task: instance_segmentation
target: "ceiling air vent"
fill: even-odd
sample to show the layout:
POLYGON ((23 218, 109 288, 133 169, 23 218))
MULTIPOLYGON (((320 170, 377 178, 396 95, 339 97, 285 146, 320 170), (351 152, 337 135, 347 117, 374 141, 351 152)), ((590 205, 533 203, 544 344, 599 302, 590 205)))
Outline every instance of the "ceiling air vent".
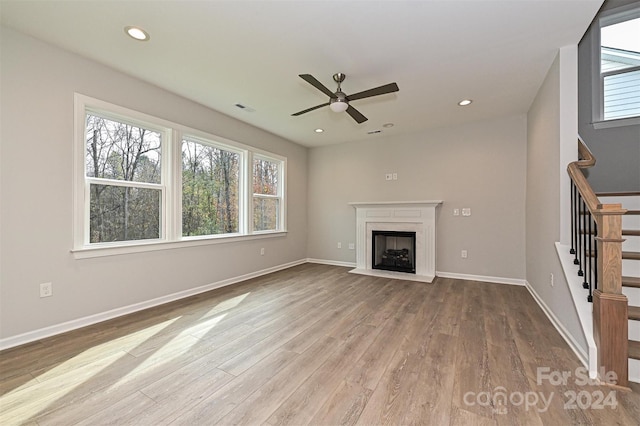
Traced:
POLYGON ((248 106, 238 103, 237 103, 233 105, 240 109, 247 112, 255 112, 255 109, 252 108, 248 106))

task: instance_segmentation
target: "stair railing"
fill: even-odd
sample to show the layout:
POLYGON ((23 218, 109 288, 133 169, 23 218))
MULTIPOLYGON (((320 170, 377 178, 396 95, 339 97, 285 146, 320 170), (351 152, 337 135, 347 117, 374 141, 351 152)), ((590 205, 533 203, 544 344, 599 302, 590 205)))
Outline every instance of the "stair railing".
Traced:
POLYGON ((583 287, 589 290, 588 300, 593 303, 593 321, 594 339, 597 347, 599 376, 607 385, 610 380, 603 380, 611 377, 611 372, 615 373, 617 380, 616 386, 628 388, 628 299, 622 292, 622 216, 626 211, 621 204, 601 204, 581 170, 595 165, 596 159, 582 140, 578 137, 578 150, 579 160, 568 164, 567 171, 571 178, 571 225, 572 229, 571 244, 571 252, 574 256, 574 264, 579 266, 578 275, 583 277, 583 287))

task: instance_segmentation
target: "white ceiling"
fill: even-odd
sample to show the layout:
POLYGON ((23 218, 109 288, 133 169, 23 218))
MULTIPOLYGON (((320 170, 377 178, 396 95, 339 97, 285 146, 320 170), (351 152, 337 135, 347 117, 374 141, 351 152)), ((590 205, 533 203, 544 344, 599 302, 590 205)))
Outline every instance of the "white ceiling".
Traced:
POLYGON ((0 1, 0 11, 2 24, 100 62, 243 121, 308 147, 404 133, 527 112, 559 47, 579 42, 603 0, 417 1, 243 1, 177 1, 138 0, 134 1, 0 1), (327 106, 295 118, 290 114, 328 101, 327 97, 297 76, 309 72, 331 90, 336 88, 331 76, 338 71, 348 75, 341 89, 349 94, 397 81, 399 92, 352 102, 369 120, 359 125, 345 113, 333 113, 327 106), (125 35, 123 28, 128 25, 141 26, 151 34, 150 42, 137 42, 125 35), (464 109, 456 103, 467 97, 475 102, 464 109), (255 109, 254 113, 238 109, 237 102, 255 109), (382 128, 384 123, 395 123, 393 128, 382 128), (315 128, 323 128, 325 133, 314 133, 315 128), (369 135, 375 129, 383 133, 369 135))

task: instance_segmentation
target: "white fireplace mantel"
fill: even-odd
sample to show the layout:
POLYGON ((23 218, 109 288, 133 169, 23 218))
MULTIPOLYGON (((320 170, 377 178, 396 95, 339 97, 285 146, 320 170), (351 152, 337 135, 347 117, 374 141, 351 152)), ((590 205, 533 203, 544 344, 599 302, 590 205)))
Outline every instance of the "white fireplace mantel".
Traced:
POLYGON ((432 282, 435 277, 436 235, 436 218, 435 211, 438 205, 442 204, 443 200, 431 200, 427 201, 370 202, 349 202, 356 210, 356 268, 349 272, 353 273, 425 282, 432 282), (372 268, 372 230, 387 231, 404 231, 416 233, 416 274, 399 272, 385 271, 372 268))

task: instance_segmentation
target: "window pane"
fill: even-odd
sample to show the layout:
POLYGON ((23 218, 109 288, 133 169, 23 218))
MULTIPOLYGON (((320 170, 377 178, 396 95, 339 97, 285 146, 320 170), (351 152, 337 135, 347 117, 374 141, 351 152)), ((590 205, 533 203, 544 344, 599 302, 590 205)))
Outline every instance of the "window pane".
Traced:
POLYGON ((636 18, 601 28, 601 72, 605 72, 615 70, 628 68, 640 65, 640 18, 636 18))
POLYGON ((182 145, 182 232, 183 236, 192 236, 209 235, 239 232, 239 165, 240 157, 239 153, 234 153, 193 141, 183 140, 182 145))
POLYGON ((280 198, 270 198, 254 197, 254 231, 278 230, 280 198))
POLYGON ((253 190, 254 194, 273 195, 278 195, 279 163, 260 159, 254 159, 253 164, 253 190))
POLYGON ((161 134, 155 131, 103 118, 95 115, 87 114, 86 119, 86 172, 89 177, 103 178, 139 182, 160 183, 161 177, 161 163, 160 158, 161 134))
POLYGON ((608 76, 604 78, 604 119, 606 120, 640 116, 640 70, 608 76))
POLYGON ((157 189, 152 189, 106 185, 90 184, 90 243, 153 239, 158 239, 160 235, 160 219, 161 191, 157 189))

